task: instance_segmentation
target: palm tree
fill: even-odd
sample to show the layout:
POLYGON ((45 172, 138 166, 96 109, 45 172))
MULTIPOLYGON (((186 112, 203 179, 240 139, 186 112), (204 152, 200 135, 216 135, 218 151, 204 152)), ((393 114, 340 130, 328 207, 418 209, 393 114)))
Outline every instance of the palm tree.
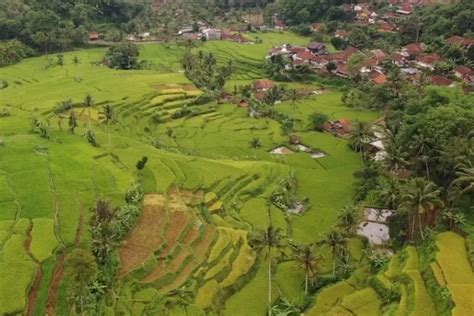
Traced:
POLYGON ((90 227, 92 238, 93 252, 99 263, 105 263, 108 255, 115 245, 116 241, 116 230, 115 232, 116 225, 114 225, 119 209, 112 206, 111 201, 98 199, 95 207, 92 208, 93 214, 90 220, 90 227))
POLYGON ((74 110, 71 110, 69 116, 68 121, 69 131, 73 134, 74 134, 75 128, 78 126, 77 121, 76 119, 74 110))
POLYGON ((305 295, 309 294, 308 293, 308 282, 310 278, 312 281, 316 273, 320 268, 323 257, 320 255, 315 254, 315 249, 314 245, 308 244, 298 245, 293 247, 293 255, 294 259, 298 265, 305 273, 305 295))
POLYGON ((390 143, 385 146, 385 152, 383 158, 381 162, 382 167, 387 170, 391 173, 395 173, 409 164, 405 159, 405 154, 399 145, 395 143, 390 143))
POLYGON ((364 148, 371 138, 372 132, 368 123, 360 121, 355 121, 352 125, 351 134, 349 139, 351 147, 356 151, 361 153, 362 160, 364 157, 364 148))
POLYGON ((84 299, 88 291, 88 286, 96 277, 98 273, 98 269, 96 261, 93 255, 87 250, 78 248, 70 252, 66 258, 65 273, 72 281, 74 285, 72 289, 75 301, 78 301, 80 315, 84 314, 84 299))
POLYGON ((434 183, 422 178, 414 178, 407 183, 402 189, 401 202, 399 208, 401 212, 407 215, 410 235, 410 239, 414 239, 415 223, 418 222, 418 227, 420 236, 424 241, 424 225, 426 225, 426 218, 432 213, 437 211, 444 205, 440 197, 440 191, 434 183))
POLYGON ((88 108, 88 125, 89 131, 91 128, 91 114, 90 110, 93 105, 94 105, 94 101, 91 95, 86 95, 83 102, 84 107, 88 108))
POLYGON ((430 180, 430 175, 428 162, 429 162, 431 155, 431 140, 423 134, 419 134, 414 136, 413 137, 412 141, 409 145, 409 148, 412 153, 417 159, 419 161, 423 162, 425 169, 425 174, 427 179, 430 180))
POLYGON ((296 89, 292 89, 291 91, 290 89, 290 96, 292 108, 293 114, 293 126, 295 126, 296 122, 296 111, 297 107, 296 106, 296 102, 298 95, 298 93, 296 89))
POLYGON ((340 223, 349 234, 353 234, 354 232, 355 225, 357 224, 358 220, 357 208, 353 205, 349 205, 342 208, 341 212, 338 217, 340 223))
POLYGON ((271 225, 265 230, 254 233, 249 236, 249 244, 252 248, 257 249, 266 248, 267 252, 268 274, 268 315, 271 316, 272 292, 272 252, 274 248, 279 248, 282 244, 282 233, 280 228, 275 228, 271 225))
POLYGON ((276 85, 269 90, 268 90, 264 98, 264 102, 268 105, 270 106, 271 112, 271 117, 273 117, 274 113, 274 106, 277 100, 278 101, 281 97, 281 89, 277 86, 276 85))
POLYGON ((100 118, 102 122, 107 124, 108 134, 108 151, 110 152, 111 141, 110 124, 114 122, 115 120, 114 112, 112 107, 111 106, 107 104, 108 105, 104 105, 102 111, 99 112, 99 118, 100 118))
POLYGON ((469 162, 461 164, 460 163, 457 167, 458 171, 456 171, 457 178, 453 181, 451 185, 454 186, 458 186, 462 187, 462 191, 461 189, 460 194, 461 195, 468 192, 474 192, 474 168, 473 164, 469 161, 469 162))
POLYGON ((323 242, 328 245, 331 249, 331 251, 333 258, 333 275, 335 278, 336 268, 336 263, 337 259, 341 253, 344 248, 346 242, 344 236, 339 230, 333 229, 332 230, 328 232, 323 242))
POLYGON ((388 176, 390 177, 383 177, 380 181, 379 187, 377 191, 379 200, 383 203, 385 207, 392 209, 397 208, 400 201, 400 182, 397 178, 388 176))

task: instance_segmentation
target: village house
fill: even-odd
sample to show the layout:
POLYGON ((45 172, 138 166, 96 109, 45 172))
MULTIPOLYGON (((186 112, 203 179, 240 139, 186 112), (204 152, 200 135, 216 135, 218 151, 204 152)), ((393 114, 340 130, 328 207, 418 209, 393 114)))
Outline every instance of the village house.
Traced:
POLYGON ((351 32, 349 31, 344 30, 340 29, 337 29, 334 34, 334 37, 340 38, 346 40, 349 38, 351 32))
POLYGON ((286 23, 281 19, 276 16, 273 17, 274 28, 277 30, 281 30, 281 31, 289 29, 286 23))
POLYGON ((468 82, 472 82, 474 78, 474 70, 468 67, 460 65, 455 68, 454 69, 454 75, 458 78, 464 81, 468 82))
POLYGON ((403 55, 399 53, 394 53, 390 55, 389 58, 393 64, 399 67, 402 67, 406 65, 406 57, 403 55))
POLYGON ((312 42, 306 47, 314 54, 325 54, 326 52, 326 47, 324 43, 318 42, 312 42))
POLYGON ((98 32, 90 32, 88 36, 89 41, 98 41, 100 38, 100 36, 98 32))
POLYGON ((401 54, 406 57, 409 58, 413 59, 414 58, 418 55, 422 53, 426 48, 426 46, 424 43, 418 42, 416 43, 412 43, 407 45, 403 48, 402 49, 401 54))
POLYGON ((452 45, 456 45, 461 47, 465 49, 469 48, 470 46, 474 44, 474 39, 458 36, 452 36, 446 40, 446 42, 452 45))
POLYGON ((275 82, 271 80, 265 79, 260 79, 262 80, 257 80, 253 82, 253 87, 254 91, 259 92, 263 91, 264 92, 265 92, 271 89, 275 86, 275 82))
POLYGON ((394 25, 390 23, 381 21, 377 23, 378 31, 378 32, 383 33, 395 33, 395 32, 397 29, 398 28, 394 25))
POLYGON ((416 56, 416 65, 417 65, 421 68, 423 68, 433 70, 436 63, 442 61, 442 57, 435 53, 431 53, 433 54, 429 54, 416 56))
POLYGON ((220 40, 222 35, 222 31, 219 29, 215 29, 209 28, 204 30, 203 30, 202 34, 203 33, 207 40, 220 40))
POLYGON ((323 126, 323 128, 325 131, 340 137, 344 137, 348 135, 351 131, 350 122, 348 119, 341 119, 339 120, 326 122, 323 126))
POLYGON ((429 81, 432 85, 441 86, 446 86, 450 87, 454 85, 452 80, 449 79, 442 76, 436 75, 435 76, 431 76, 429 79, 429 81))
POLYGON ((314 32, 320 32, 323 26, 323 24, 321 23, 312 23, 310 26, 311 30, 314 32))
POLYGON ((387 76, 385 74, 381 73, 380 74, 371 80, 375 85, 381 85, 385 84, 387 80, 387 76))

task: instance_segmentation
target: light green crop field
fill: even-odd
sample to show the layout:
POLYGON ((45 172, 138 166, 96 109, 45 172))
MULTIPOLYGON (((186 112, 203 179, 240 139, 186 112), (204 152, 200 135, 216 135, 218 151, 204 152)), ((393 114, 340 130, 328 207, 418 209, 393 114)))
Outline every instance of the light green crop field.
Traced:
MULTIPOLYGON (((152 226, 153 220, 139 222, 137 229, 151 229, 153 238, 142 239, 132 233, 128 238, 135 241, 136 247, 121 246, 118 257, 121 272, 116 300, 100 303, 104 314, 159 314, 163 305, 168 313, 179 315, 201 315, 208 313, 231 315, 263 315, 267 310, 268 274, 266 256, 250 248, 247 232, 273 225, 297 243, 319 241, 334 224, 342 207, 351 202, 354 178, 352 174, 361 167, 361 158, 347 147, 347 140, 306 129, 308 116, 317 111, 327 114, 330 118, 373 121, 378 113, 348 108, 341 103, 341 92, 326 90, 322 94, 292 102, 276 103, 275 110, 297 120, 297 132, 303 144, 326 153, 325 157, 315 159, 302 152, 282 156, 269 153, 272 149, 288 142, 277 121, 267 118, 250 118, 245 110, 230 104, 210 103, 196 106, 192 102, 202 92, 195 88, 181 72, 181 60, 185 47, 175 43, 142 45, 140 58, 153 62, 151 69, 126 71, 113 70, 101 65, 105 49, 97 48, 64 53, 65 66, 46 67, 56 56, 35 57, 0 70, 0 80, 8 81, 8 87, 0 91, 0 111, 5 105, 11 109, 11 116, 0 118, 0 277, 14 287, 0 283, 0 314, 26 313, 34 297, 34 313, 38 315, 54 310, 58 314, 68 314, 67 288, 72 281, 55 269, 62 265, 63 253, 90 242, 89 223, 90 209, 98 198, 110 199, 116 207, 122 205, 124 193, 140 173, 145 192, 161 196, 164 204, 154 205, 166 221, 157 232, 152 226), (297 199, 309 198, 310 204, 302 215, 290 215, 266 202, 269 197, 292 172, 297 176, 297 199), (67 132, 67 112, 57 115, 52 111, 59 102, 69 99, 78 106, 74 110, 79 123, 74 134, 67 132), (110 127, 110 152, 108 148, 109 129, 97 119, 103 104, 111 104, 117 120, 110 127), (42 138, 31 129, 33 117, 49 123, 49 139, 42 138), (196 115, 173 120, 172 114, 185 106, 191 108, 196 115), (84 136, 90 122, 99 147, 91 146, 84 136), (96 101, 90 113, 80 103, 88 93, 96 101), (134 165, 145 155, 148 159, 146 168, 139 173, 134 165), (255 137, 261 139, 262 147, 254 150, 248 143, 255 137), (204 230, 195 230, 198 222, 204 223, 204 230), (178 295, 192 293, 184 301, 178 295), (161 238, 159 245, 153 244, 154 238, 161 238), (57 298, 51 308, 50 298, 57 298), (74 56, 81 61, 73 65, 74 56), (196 200, 188 201, 190 193, 196 200), (150 251, 143 255, 139 249, 150 251)), ((359 288, 353 279, 322 287, 316 297, 304 298, 304 274, 293 260, 287 259, 274 266, 272 303, 282 297, 296 304, 314 302, 311 312, 328 312, 346 309, 357 315, 382 310, 379 294, 365 284, 359 288)), ((230 91, 234 84, 250 83, 255 79, 264 77, 261 66, 270 47, 287 43, 305 45, 311 40, 291 33, 256 33, 262 40, 261 44, 246 45, 222 41, 199 43, 194 49, 212 52, 220 62, 233 61, 237 70, 227 85, 230 91)), ((361 241, 349 240, 349 248, 354 264, 365 263, 361 241)), ((326 257, 320 272, 326 279, 332 272, 332 254, 323 246, 319 251, 326 257)), ((419 281, 414 275, 412 286, 419 286, 419 281)), ((311 89, 320 90, 320 86, 305 85, 311 89)), ((402 273, 391 269, 392 274, 402 273)))

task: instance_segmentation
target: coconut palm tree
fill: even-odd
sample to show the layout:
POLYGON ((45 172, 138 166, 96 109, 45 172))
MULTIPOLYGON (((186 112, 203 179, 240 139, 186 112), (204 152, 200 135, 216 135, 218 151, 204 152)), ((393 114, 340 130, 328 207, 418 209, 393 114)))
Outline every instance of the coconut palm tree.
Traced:
POLYGON ((85 106, 88 110, 88 129, 91 130, 91 112, 90 110, 93 105, 94 105, 94 101, 92 96, 90 95, 86 95, 83 102, 84 108, 85 106))
POLYGON ((430 180, 430 176, 429 163, 431 156, 431 150, 432 146, 431 144, 431 140, 423 134, 419 134, 413 136, 412 140, 409 145, 409 149, 414 156, 415 156, 417 160, 423 163, 425 170, 426 179, 430 180))
POLYGON ((255 232, 249 236, 249 245, 253 248, 257 250, 264 248, 267 252, 268 274, 268 315, 271 316, 272 308, 271 310, 272 298, 272 253, 274 249, 282 246, 282 232, 280 228, 274 228, 271 224, 266 230, 255 232))
POLYGON ((75 128, 78 126, 77 121, 75 116, 75 112, 72 110, 71 110, 69 115, 68 120, 69 131, 73 134, 74 134, 75 128))
POLYGON ((293 247, 293 257, 296 262, 301 269, 305 272, 305 295, 309 294, 308 293, 308 283, 310 279, 312 280, 317 272, 320 268, 323 257, 320 255, 315 253, 315 246, 311 244, 303 244, 301 245, 297 245, 293 247))
POLYGON ((440 191, 434 183, 422 178, 414 178, 407 183, 402 189, 401 200, 399 211, 407 215, 408 219, 409 229, 411 239, 414 239, 415 233, 415 223, 418 222, 418 227, 420 236, 424 241, 424 233, 426 222, 426 218, 431 214, 442 208, 444 204, 440 198, 440 191))
POLYGON ((353 205, 348 205, 344 207, 343 207, 338 217, 339 220, 341 225, 346 231, 350 235, 354 233, 354 228, 358 221, 356 220, 358 219, 357 208, 353 205))
POLYGON ((110 105, 106 104, 108 105, 104 105, 102 109, 99 113, 99 117, 102 123, 106 123, 107 124, 108 136, 108 150, 110 153, 111 140, 110 125, 115 122, 115 117, 113 109, 110 105))
POLYGON ((332 230, 328 232, 323 241, 326 244, 331 248, 331 252, 333 257, 333 275, 335 278, 336 268, 336 263, 337 259, 342 252, 344 248, 346 242, 344 237, 342 233, 338 230, 336 229, 332 229, 332 230))
POLYGON ((385 152, 383 158, 381 162, 382 167, 387 170, 391 173, 395 173, 409 164, 405 159, 406 155, 398 144, 394 143, 388 143, 385 147, 385 152))
POLYGON ((388 176, 390 177, 383 177, 380 181, 379 187, 377 191, 378 199, 383 203, 385 207, 392 209, 397 208, 400 201, 400 182, 397 178, 388 176))
POLYGON ((457 166, 458 171, 456 171, 457 178, 453 181, 451 185, 456 186, 460 186, 462 189, 459 194, 463 194, 469 192, 474 192, 474 168, 473 164, 469 161, 469 162, 464 163, 457 166))
POLYGON ((366 145, 370 140, 373 135, 372 131, 371 131, 369 123, 360 121, 355 121, 352 125, 349 140, 351 148, 360 153, 363 160, 364 156, 364 150, 366 145))

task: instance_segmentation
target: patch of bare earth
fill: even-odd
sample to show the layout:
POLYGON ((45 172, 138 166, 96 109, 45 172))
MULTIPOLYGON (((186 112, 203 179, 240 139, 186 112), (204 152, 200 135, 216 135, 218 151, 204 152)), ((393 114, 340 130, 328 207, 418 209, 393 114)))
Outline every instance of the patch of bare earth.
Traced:
POLYGON ((161 195, 152 194, 144 196, 144 205, 142 213, 134 229, 123 243, 119 249, 120 264, 119 269, 119 276, 124 276, 130 272, 140 267, 147 259, 151 254, 162 246, 164 240, 162 235, 167 219, 165 207, 165 198, 161 195))
POLYGON ((64 254, 58 255, 55 268, 49 287, 48 297, 46 307, 46 315, 56 315, 56 306, 58 294, 58 290, 63 277, 64 269, 64 262, 65 258, 64 254))

